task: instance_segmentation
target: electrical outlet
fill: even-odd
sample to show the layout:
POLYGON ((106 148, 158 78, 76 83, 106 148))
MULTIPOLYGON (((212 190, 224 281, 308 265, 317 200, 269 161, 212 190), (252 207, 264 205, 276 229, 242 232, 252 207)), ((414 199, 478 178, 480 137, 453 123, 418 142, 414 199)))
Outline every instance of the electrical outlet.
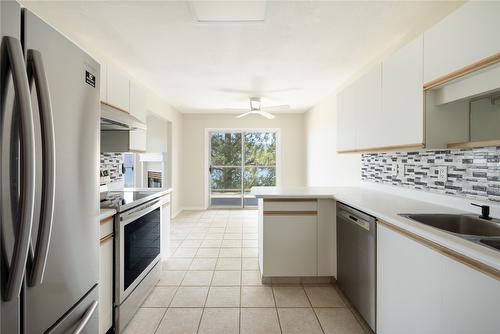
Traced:
POLYGON ((391 175, 394 176, 398 176, 398 164, 396 163, 392 163, 391 166, 391 175))
POLYGON ((404 164, 398 164, 397 173, 398 178, 403 178, 405 177, 405 173, 406 165, 404 164))
POLYGON ((447 166, 434 166, 430 168, 431 177, 435 178, 438 180, 436 181, 446 182, 447 180, 447 166))

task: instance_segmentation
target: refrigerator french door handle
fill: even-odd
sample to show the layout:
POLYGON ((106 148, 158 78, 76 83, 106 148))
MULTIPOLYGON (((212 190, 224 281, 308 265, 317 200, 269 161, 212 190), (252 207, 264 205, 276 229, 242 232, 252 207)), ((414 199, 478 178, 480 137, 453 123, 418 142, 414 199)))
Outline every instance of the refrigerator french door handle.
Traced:
POLYGON ((28 282, 29 286, 35 286, 42 283, 49 249, 53 222, 55 195, 56 162, 55 157, 55 139, 52 109, 49 88, 41 53, 36 50, 28 49, 27 54, 28 80, 30 88, 35 84, 38 102, 38 107, 40 115, 42 144, 42 199, 37 240, 33 255, 30 253, 32 267, 29 273, 28 282))
MULTIPOLYGON (((20 219, 17 231, 17 237, 14 243, 11 265, 9 269, 8 276, 3 296, 4 301, 10 301, 15 297, 19 296, 22 285, 29 250, 34 208, 35 194, 35 151, 34 128, 30 93, 24 60, 22 47, 20 41, 12 37, 4 37, 6 45, 7 57, 12 75, 17 108, 19 108, 21 124, 20 128, 21 158, 20 172, 21 176, 20 205, 20 219)), ((2 87, 2 96, 4 96, 6 87, 2 87)), ((5 78, 1 78, 3 83, 5 78)))
POLYGON ((94 300, 92 304, 90 305, 81 319, 75 330, 74 329, 73 334, 79 334, 83 331, 97 308, 98 304, 98 300, 94 300))

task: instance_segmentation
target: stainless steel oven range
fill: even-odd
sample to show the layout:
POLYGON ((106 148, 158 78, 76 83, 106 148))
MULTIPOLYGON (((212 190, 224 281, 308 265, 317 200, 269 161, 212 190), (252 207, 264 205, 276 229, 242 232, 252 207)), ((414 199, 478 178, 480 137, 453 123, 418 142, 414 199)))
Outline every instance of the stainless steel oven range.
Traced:
POLYGON ((114 303, 115 333, 121 333, 143 302, 146 297, 159 280, 160 273, 161 241, 161 192, 110 192, 108 196, 108 206, 114 207, 119 212, 115 215, 114 228, 115 233, 114 246, 114 303))

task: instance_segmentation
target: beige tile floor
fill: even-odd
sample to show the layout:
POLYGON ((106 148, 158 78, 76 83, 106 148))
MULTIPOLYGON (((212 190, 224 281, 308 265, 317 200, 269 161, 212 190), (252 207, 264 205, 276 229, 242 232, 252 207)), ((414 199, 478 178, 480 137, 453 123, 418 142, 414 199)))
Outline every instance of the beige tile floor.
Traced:
POLYGON ((209 333, 220 334, 231 333, 254 334, 293 333, 310 334, 319 333, 352 334, 365 333, 363 325, 358 322, 335 286, 328 284, 302 284, 288 280, 271 284, 262 284, 258 270, 257 227, 257 210, 208 210, 183 212, 172 221, 170 237, 169 259, 162 264, 163 271, 159 282, 125 330, 126 334, 170 334, 209 333))

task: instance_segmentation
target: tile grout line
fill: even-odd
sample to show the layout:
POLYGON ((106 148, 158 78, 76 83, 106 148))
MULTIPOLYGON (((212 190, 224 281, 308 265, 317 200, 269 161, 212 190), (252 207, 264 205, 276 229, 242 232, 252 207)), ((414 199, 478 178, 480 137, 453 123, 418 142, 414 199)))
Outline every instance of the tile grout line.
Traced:
POLYGON ((325 332, 322 325, 320 320, 312 303, 310 299, 306 289, 305 288, 303 283, 301 283, 302 288, 303 288, 307 298, 311 306, 312 311, 319 325, 322 332, 322 333, 326 333, 325 332))
POLYGON ((275 306, 275 310, 277 318, 280 331, 280 333, 283 333, 281 322, 281 321, 278 310, 278 306, 276 300, 274 289, 274 286, 272 284, 272 278, 271 281, 271 286, 273 297, 274 302, 275 306))

